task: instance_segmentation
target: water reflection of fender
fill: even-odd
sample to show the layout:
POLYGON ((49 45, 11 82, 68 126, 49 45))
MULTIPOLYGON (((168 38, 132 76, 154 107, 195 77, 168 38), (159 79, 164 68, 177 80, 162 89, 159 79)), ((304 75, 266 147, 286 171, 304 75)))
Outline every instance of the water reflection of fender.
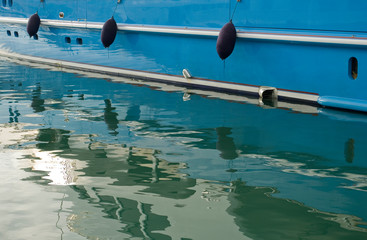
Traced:
POLYGON ((236 159, 238 157, 238 153, 236 151, 236 147, 233 138, 228 136, 232 133, 231 128, 225 127, 217 127, 216 130, 218 138, 217 142, 216 147, 221 153, 220 155, 223 159, 230 160, 236 159))

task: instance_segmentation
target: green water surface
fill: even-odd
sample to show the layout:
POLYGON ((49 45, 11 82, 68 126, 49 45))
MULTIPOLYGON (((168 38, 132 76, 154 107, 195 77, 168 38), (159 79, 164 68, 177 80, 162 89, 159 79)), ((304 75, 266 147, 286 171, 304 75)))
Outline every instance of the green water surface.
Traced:
POLYGON ((367 239, 367 115, 307 107, 305 112, 285 107, 261 107, 262 103, 255 104, 233 96, 187 90, 164 85, 145 86, 143 82, 97 76, 89 78, 80 74, 64 72, 60 69, 45 69, 41 66, 27 66, 0 60, 0 239, 182 239, 367 239))

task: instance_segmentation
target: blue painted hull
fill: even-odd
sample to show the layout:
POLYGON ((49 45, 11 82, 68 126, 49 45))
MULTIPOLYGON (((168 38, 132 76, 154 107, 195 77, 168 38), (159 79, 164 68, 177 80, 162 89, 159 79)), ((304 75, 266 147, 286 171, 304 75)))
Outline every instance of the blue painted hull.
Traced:
MULTIPOLYGON (((219 0, 210 2, 186 0, 178 2, 173 1, 128 1, 118 4, 114 1, 103 3, 92 1, 70 1, 65 3, 58 1, 10 1, 3 1, 0 11, 0 31, 1 49, 28 56, 95 65, 182 77, 182 70, 187 68, 195 79, 203 79, 211 84, 201 84, 200 87, 216 88, 220 91, 232 91, 243 87, 246 93, 247 87, 255 89, 247 92, 257 94, 257 89, 261 86, 269 86, 280 91, 278 98, 309 101, 326 106, 367 112, 367 94, 363 91, 367 86, 367 31, 366 33, 367 20, 364 16, 367 9, 367 2, 361 0, 351 3, 345 0, 333 1, 285 1, 278 2, 270 0, 257 1, 253 0, 240 2, 219 0), (217 34, 221 27, 232 18, 238 32, 234 51, 224 62, 218 56, 216 49, 217 34), (107 49, 103 47, 100 38, 102 24, 113 15, 120 28, 113 44, 107 49), (26 31, 26 19, 37 11, 41 19, 41 24, 37 40, 29 37, 26 31), (234 86, 228 89, 220 85, 223 81, 234 86), (199 30, 198 34, 194 34, 192 30, 199 30), (351 63, 352 58, 358 63, 351 63), (64 16, 59 18, 61 11, 64 16)), ((198 86, 200 85, 187 81, 180 84, 198 86)))

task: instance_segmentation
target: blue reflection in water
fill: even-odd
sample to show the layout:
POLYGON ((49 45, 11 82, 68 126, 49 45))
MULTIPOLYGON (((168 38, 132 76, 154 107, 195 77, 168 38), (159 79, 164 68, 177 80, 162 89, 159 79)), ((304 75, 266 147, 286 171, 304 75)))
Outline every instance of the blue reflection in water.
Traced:
MULTIPOLYGON (((181 92, 176 88, 161 85, 162 91, 156 86, 150 88, 137 81, 133 85, 115 82, 132 80, 87 78, 76 74, 32 68, 2 61, 0 67, 1 146, 7 155, 19 150, 20 156, 1 161, 22 162, 21 170, 29 174, 21 180, 43 186, 43 192, 55 192, 63 194, 56 202, 61 201, 57 214, 56 228, 45 230, 52 234, 74 234, 82 238, 112 238, 169 239, 173 238, 190 239, 300 239, 367 239, 367 209, 364 203, 367 196, 367 116, 354 113, 347 113, 315 108, 307 113, 276 108, 266 109, 240 101, 230 101, 214 98, 208 92, 202 95, 192 94, 189 101, 183 101, 181 92)), ((36 215, 40 210, 32 209, 27 213, 36 215)), ((8 236, 9 229, 0 229, 8 236)), ((5 198, 0 197, 1 203, 6 204, 5 198)))

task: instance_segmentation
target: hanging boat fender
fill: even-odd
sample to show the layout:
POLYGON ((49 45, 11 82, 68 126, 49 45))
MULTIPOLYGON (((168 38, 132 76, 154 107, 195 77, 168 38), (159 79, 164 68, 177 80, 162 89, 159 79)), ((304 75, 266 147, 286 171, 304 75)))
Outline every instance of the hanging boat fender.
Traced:
POLYGON ((101 40, 105 48, 107 48, 114 42, 117 32, 117 26, 116 22, 112 16, 110 19, 105 22, 102 28, 101 35, 101 40))
POLYGON ((40 23, 41 22, 38 13, 34 13, 29 19, 27 25, 27 31, 30 37, 32 37, 36 35, 39 29, 40 23))
POLYGON ((216 49, 219 56, 222 60, 223 60, 230 56, 232 53, 234 49, 236 41, 236 31, 235 27, 232 22, 233 21, 231 21, 224 25, 220 31, 217 41, 216 49))

